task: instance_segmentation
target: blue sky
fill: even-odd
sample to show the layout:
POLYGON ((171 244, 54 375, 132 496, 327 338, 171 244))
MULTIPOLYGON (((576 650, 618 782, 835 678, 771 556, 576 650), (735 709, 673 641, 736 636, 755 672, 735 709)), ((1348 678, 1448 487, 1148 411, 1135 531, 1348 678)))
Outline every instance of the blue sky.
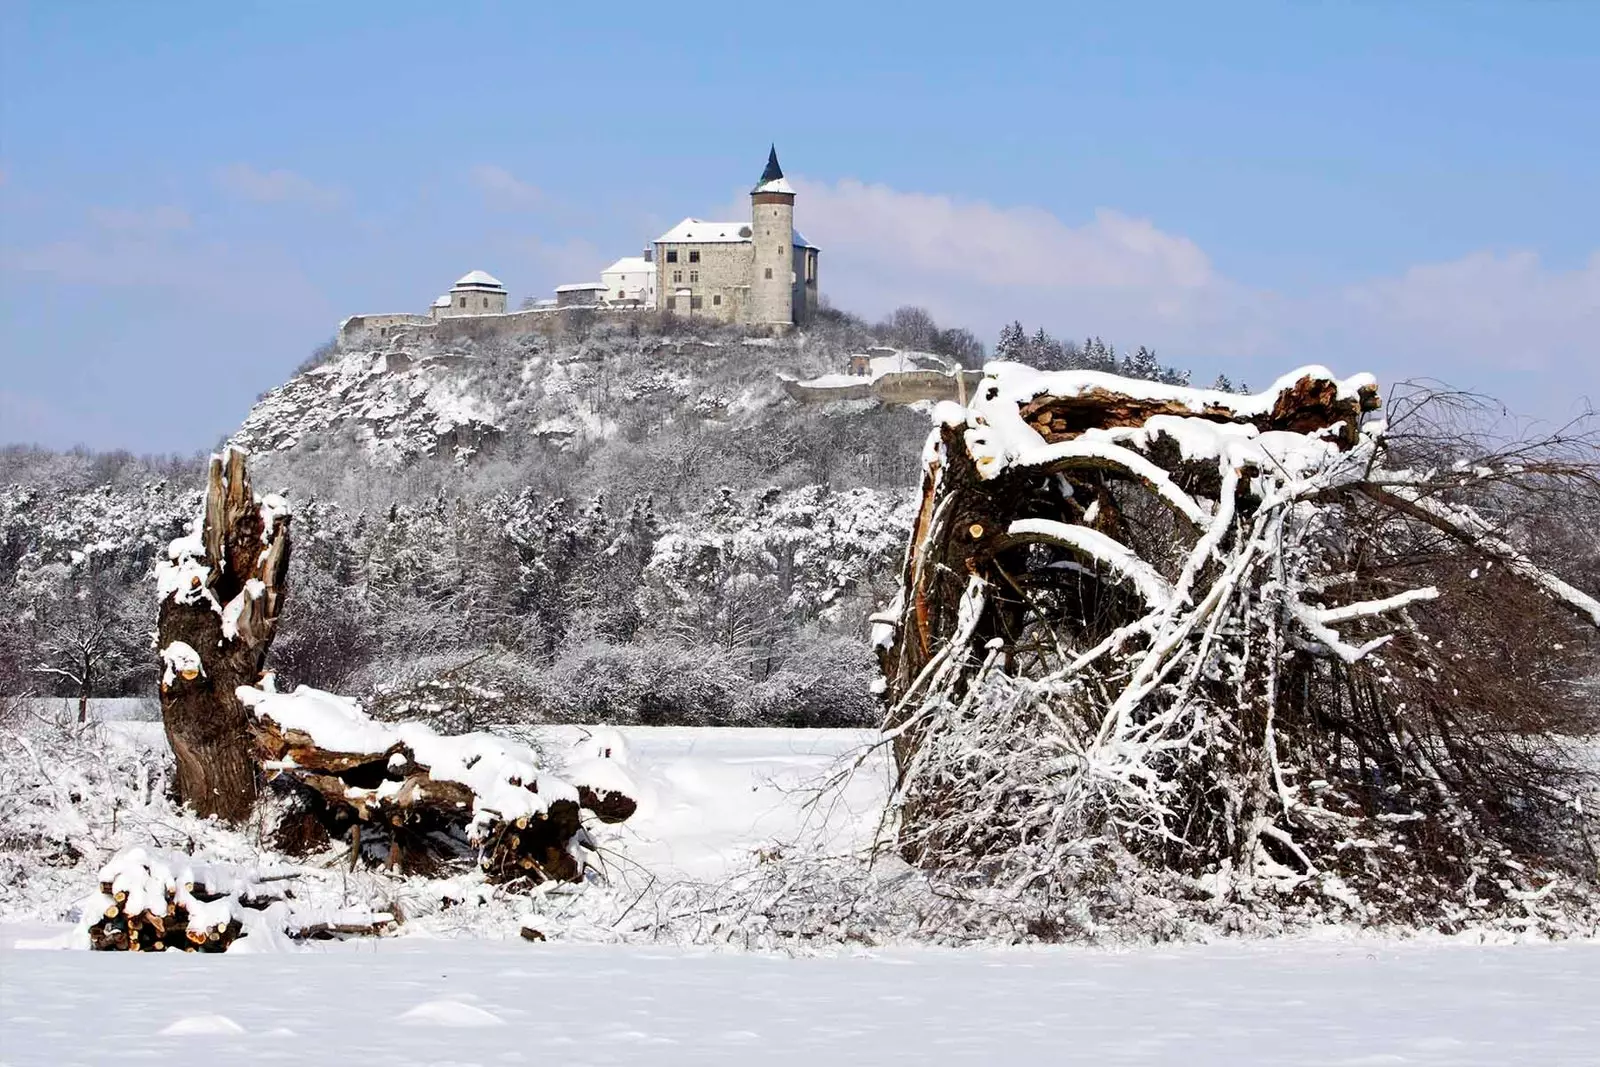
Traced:
POLYGON ((211 447, 350 313, 422 309, 457 276, 479 266, 505 279, 515 299, 588 278, 684 216, 736 212, 772 141, 800 191, 796 222, 822 250, 822 291, 834 304, 872 316, 912 301, 991 340, 1005 320, 1157 349, 1164 361, 1260 383, 1302 362, 1396 377, 1429 374, 1503 397, 1515 411, 1558 420, 1600 396, 1600 4, 1565 2, 882 5, 833 3, 649 5, 297 3, 0 3, 0 440, 187 451, 211 447))

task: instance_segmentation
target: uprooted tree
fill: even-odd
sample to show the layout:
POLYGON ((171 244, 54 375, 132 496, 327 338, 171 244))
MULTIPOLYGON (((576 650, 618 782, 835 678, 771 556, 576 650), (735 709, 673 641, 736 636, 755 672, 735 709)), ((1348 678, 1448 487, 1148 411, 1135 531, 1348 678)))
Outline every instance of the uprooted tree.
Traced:
MULTIPOLYGON (((1550 572, 1541 549, 1565 536, 1559 512, 1598 514, 1600 453, 1592 436, 1559 436, 1516 447, 1443 431, 1418 402, 1386 425, 1371 379, 1337 380, 1318 367, 1293 373, 1263 395, 1241 396, 1076 372, 1046 373, 995 363, 968 407, 941 405, 927 451, 922 493, 896 605, 875 618, 897 774, 893 803, 900 853, 937 876, 945 891, 1048 934, 1107 921, 1162 931, 1192 918, 1334 917, 1455 927, 1483 916, 1555 929, 1592 905, 1600 871, 1583 790, 1595 788, 1575 740, 1600 730, 1600 714, 1581 680, 1596 671, 1600 602, 1550 572)), ((1593 572, 1593 527, 1576 539, 1593 572)))

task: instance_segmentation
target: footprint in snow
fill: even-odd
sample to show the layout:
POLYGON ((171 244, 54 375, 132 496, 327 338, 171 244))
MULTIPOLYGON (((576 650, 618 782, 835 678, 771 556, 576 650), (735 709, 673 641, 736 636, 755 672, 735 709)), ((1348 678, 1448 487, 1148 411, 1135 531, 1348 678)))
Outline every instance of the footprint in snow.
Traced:
POLYGON ((476 1006, 453 1000, 435 1000, 420 1004, 399 1016, 401 1022, 413 1025, 425 1025, 463 1028, 488 1027, 505 1025, 504 1020, 492 1013, 476 1006))
POLYGON ((164 1036, 234 1035, 246 1033, 244 1028, 226 1016, 215 1014, 205 1014, 181 1018, 159 1032, 164 1036))

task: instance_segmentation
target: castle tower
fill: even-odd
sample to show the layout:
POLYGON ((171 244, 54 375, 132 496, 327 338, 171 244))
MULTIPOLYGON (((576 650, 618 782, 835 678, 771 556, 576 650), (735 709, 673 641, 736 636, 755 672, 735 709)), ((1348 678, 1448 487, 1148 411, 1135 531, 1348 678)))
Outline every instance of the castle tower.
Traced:
POLYGON ((773 146, 765 169, 752 193, 752 260, 749 301, 744 318, 751 324, 788 327, 794 324, 794 214, 795 192, 783 175, 773 146))

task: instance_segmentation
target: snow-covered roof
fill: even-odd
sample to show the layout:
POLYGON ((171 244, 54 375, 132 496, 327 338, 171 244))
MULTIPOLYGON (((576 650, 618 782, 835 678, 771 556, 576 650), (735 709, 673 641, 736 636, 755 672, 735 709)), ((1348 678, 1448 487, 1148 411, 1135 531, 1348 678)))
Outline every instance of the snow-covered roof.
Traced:
POLYGON ((450 296, 448 294, 439 296, 434 302, 432 306, 436 308, 445 308, 450 307, 452 302, 450 296))
POLYGON ((708 221, 690 217, 686 218, 656 239, 658 243, 676 243, 680 242, 697 243, 741 242, 751 240, 751 230, 748 222, 736 221, 708 221))
POLYGON ((469 288, 474 289, 491 289, 503 292, 505 288, 502 282, 486 272, 481 270, 473 270, 456 281, 453 289, 469 288))
POLYGON ((778 193, 794 195, 795 191, 785 177, 780 177, 773 180, 762 182, 753 189, 752 193, 778 193))
POLYGON ((589 283, 573 283, 556 286, 555 293, 597 290, 601 290, 609 288, 605 284, 597 282, 589 283))
MULTIPOLYGON (((742 222, 716 222, 687 218, 656 239, 656 243, 728 243, 747 242, 752 239, 750 225, 742 222)), ((816 248, 797 230, 792 230, 792 243, 797 247, 816 248)), ((645 269, 653 269, 653 264, 647 264, 645 269)))
POLYGON ((630 257, 623 257, 604 269, 603 274, 646 272, 654 272, 655 265, 641 256, 634 256, 630 257))

